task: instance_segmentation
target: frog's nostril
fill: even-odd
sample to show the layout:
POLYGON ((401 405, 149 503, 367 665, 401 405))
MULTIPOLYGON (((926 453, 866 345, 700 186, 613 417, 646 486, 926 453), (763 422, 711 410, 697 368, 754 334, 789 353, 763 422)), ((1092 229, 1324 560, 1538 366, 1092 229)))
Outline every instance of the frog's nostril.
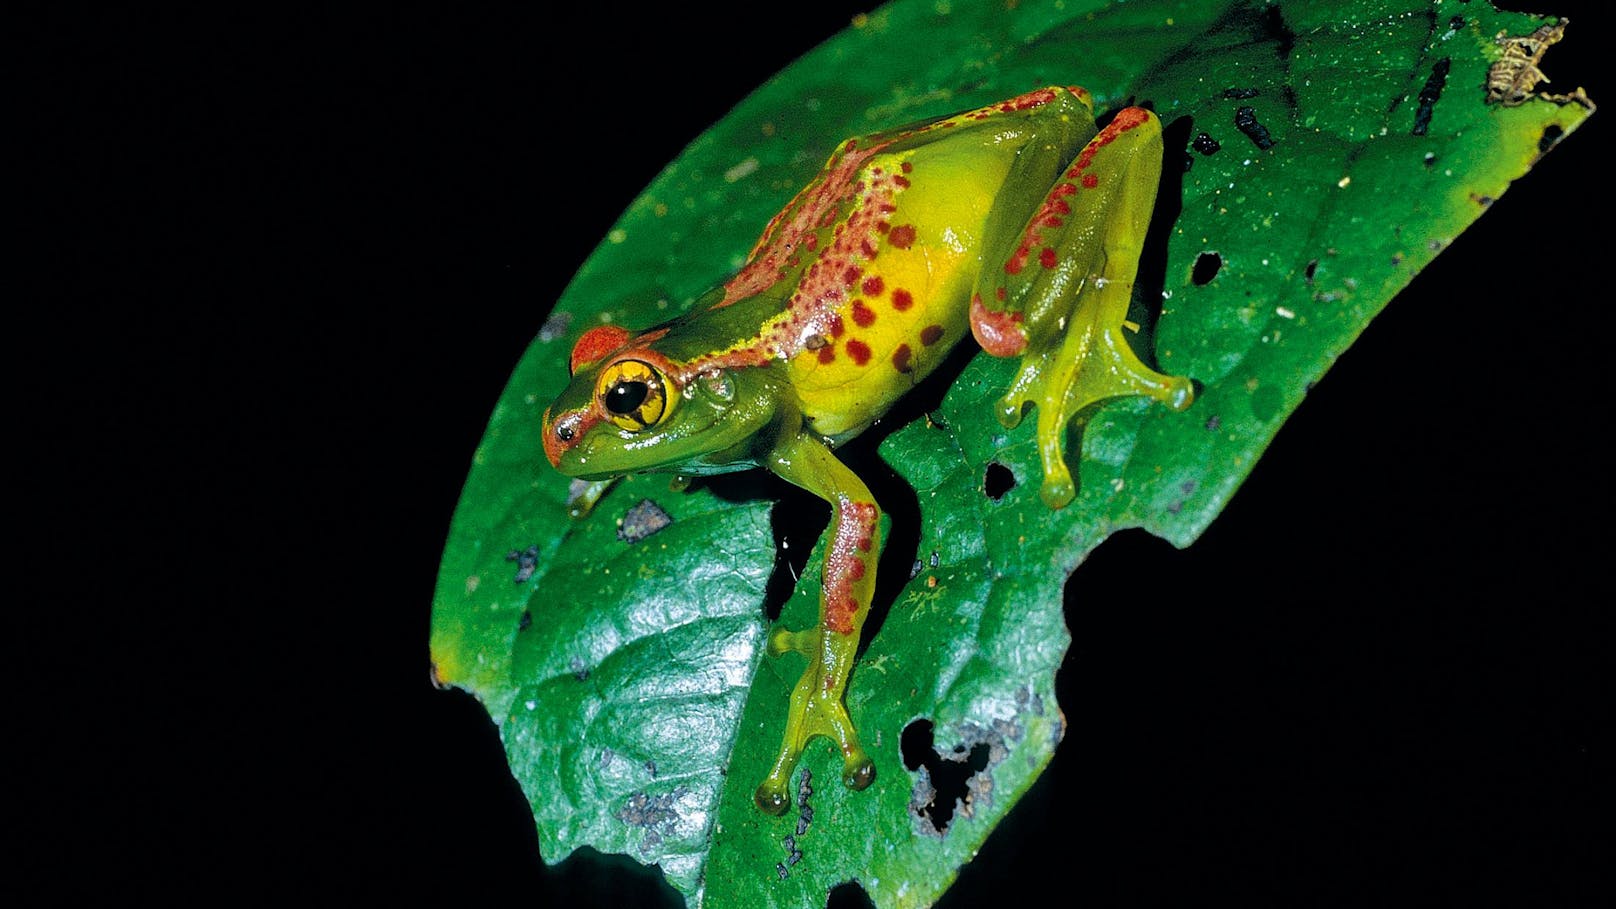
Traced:
POLYGON ((542 442, 547 460, 554 466, 559 468, 562 453, 573 444, 579 434, 579 421, 577 413, 564 414, 552 423, 548 410, 542 421, 543 430, 542 442))

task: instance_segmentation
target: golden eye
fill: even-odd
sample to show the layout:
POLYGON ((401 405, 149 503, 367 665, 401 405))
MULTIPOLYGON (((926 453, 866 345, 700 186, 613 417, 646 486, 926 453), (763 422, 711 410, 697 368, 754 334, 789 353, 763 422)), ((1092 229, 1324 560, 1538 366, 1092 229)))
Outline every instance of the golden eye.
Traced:
POLYGON ((602 369, 597 385, 597 397, 608 418, 617 426, 630 431, 640 431, 655 425, 663 419, 667 411, 666 385, 660 373, 648 364, 637 360, 621 360, 602 369))

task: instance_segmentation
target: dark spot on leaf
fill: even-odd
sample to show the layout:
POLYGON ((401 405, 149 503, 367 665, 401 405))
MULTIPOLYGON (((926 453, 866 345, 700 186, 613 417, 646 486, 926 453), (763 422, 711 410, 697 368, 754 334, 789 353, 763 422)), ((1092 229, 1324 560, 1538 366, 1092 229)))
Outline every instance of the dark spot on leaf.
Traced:
POLYGON ((581 681, 586 681, 589 676, 589 671, 587 665, 581 657, 573 657, 569 664, 569 668, 576 680, 581 681))
POLYGON ((527 630, 532 625, 532 614, 530 609, 525 608, 519 620, 519 624, 518 628, 519 632, 527 630))
POLYGON ((633 793, 614 815, 617 819, 627 825, 643 828, 645 833, 640 845, 642 855, 648 854, 660 846, 664 837, 671 836, 680 818, 674 804, 687 793, 686 787, 680 786, 672 791, 653 796, 643 791, 633 793))
POLYGON ((1221 144, 1214 139, 1207 133, 1203 131, 1196 136, 1191 145, 1192 148, 1203 155, 1212 155, 1221 149, 1221 144))
POLYGON ((530 579, 535 572, 539 554, 539 549, 537 545, 533 545, 521 550, 511 550, 505 557, 506 561, 514 561, 518 563, 518 569, 514 577, 514 583, 520 584, 530 579))
POLYGON ((934 569, 940 567, 940 553, 937 551, 932 551, 929 557, 929 566, 934 569))
POLYGON ((1390 259, 1390 263, 1394 268, 1401 264, 1403 257, 1401 253, 1395 253, 1390 259))
POLYGON ((795 831, 795 836, 801 836, 806 833, 813 820, 814 810, 811 806, 809 801, 813 794, 811 783, 812 774, 808 768, 803 767, 797 794, 797 804, 800 806, 798 820, 795 831))
POLYGON ((998 501, 1017 484, 1014 475, 1006 466, 996 462, 990 462, 987 466, 984 482, 984 492, 991 500, 998 501))
POLYGON ((1431 121, 1434 105, 1441 96, 1451 65, 1451 58, 1442 58, 1435 63, 1431 72, 1418 95, 1418 105, 1411 134, 1418 136, 1426 135, 1431 121))
POLYGON ((1433 166, 1438 157, 1432 152, 1427 152, 1424 157, 1424 163, 1426 167, 1433 166))
POLYGON ((1258 121, 1254 108, 1246 105, 1237 110, 1234 120, 1235 126, 1253 142, 1259 149, 1264 150, 1272 148, 1275 144, 1268 129, 1258 121))
POLYGON ((1192 169, 1194 162, 1193 158, 1187 151, 1183 155, 1183 170, 1187 173, 1192 169))
POLYGON ((918 576, 922 569, 922 562, 918 559, 914 559, 909 576, 910 581, 911 580, 918 576))
POLYGON ((1221 417, 1218 415, 1213 415, 1206 422, 1205 427, 1208 431, 1217 432, 1221 427, 1221 417))
POLYGON ((643 499, 625 513, 617 529, 617 535, 620 540, 631 544, 636 543, 672 524, 672 517, 664 510, 649 499, 643 499))
MULTIPOLYGON (((1263 26, 1269 36, 1276 41, 1275 55, 1282 62, 1287 60, 1294 47, 1296 36, 1286 22, 1283 14, 1278 6, 1270 6, 1263 12, 1263 26)), ((1294 97, 1287 99, 1287 104, 1294 107, 1294 97)), ((1287 85, 1283 87, 1288 94, 1291 86, 1287 85)))
POLYGON ((572 320, 572 315, 568 312, 555 311, 551 313, 539 330, 538 339, 543 342, 551 341, 565 334, 572 320))
POLYGON ((1304 271, 1305 278, 1308 283, 1312 283, 1317 269, 1318 263, 1318 259, 1312 259, 1307 264, 1304 271))
POLYGON ((1450 18, 1448 25, 1449 30, 1457 31, 1463 29, 1465 25, 1465 21, 1463 17, 1459 15, 1455 15, 1450 18))
POLYGON ((1197 286, 1203 286, 1213 280, 1221 268, 1222 264, 1222 259, 1220 254, 1208 251, 1198 255, 1192 268, 1192 283, 1197 286))
POLYGON ((1564 129, 1557 124, 1549 124, 1544 130, 1538 142, 1538 150, 1540 154, 1545 153, 1556 144, 1564 134, 1564 129))
POLYGON ((1223 98, 1234 100, 1243 100, 1253 98, 1261 94, 1259 89, 1248 87, 1230 87, 1223 90, 1223 98))
POLYGON ((779 880, 785 880, 789 877, 789 873, 784 863, 777 862, 776 867, 777 876, 779 880))
POLYGON ((656 778, 658 774, 658 770, 656 762, 653 760, 647 760, 644 765, 645 768, 652 779, 656 778))

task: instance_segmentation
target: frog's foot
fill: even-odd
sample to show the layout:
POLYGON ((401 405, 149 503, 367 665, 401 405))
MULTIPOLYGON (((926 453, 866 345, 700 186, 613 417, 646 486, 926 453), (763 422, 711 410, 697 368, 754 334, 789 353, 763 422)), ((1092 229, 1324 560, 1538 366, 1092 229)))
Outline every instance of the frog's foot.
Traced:
POLYGON ((612 485, 617 482, 618 478, 599 481, 588 481, 580 479, 571 480, 568 490, 566 503, 570 518, 581 519, 587 516, 612 485))
POLYGON ((1010 429, 1019 424, 1027 404, 1037 405, 1037 441, 1043 468, 1042 498, 1050 508, 1063 508, 1075 497, 1075 486, 1064 457, 1064 436, 1067 423, 1088 408, 1112 397, 1145 396, 1181 412, 1192 403, 1194 392, 1189 378, 1162 374, 1145 365, 1133 351, 1123 333, 1131 282, 1095 280, 1065 328, 1065 333, 1041 350, 1028 350, 1019 373, 997 405, 999 420, 1010 429))
POLYGON ((832 739, 841 751, 844 765, 843 781, 850 789, 863 790, 874 780, 874 763, 861 746, 859 738, 842 702, 856 637, 850 643, 835 632, 817 628, 798 633, 777 628, 769 637, 769 653, 775 657, 794 650, 808 657, 809 664, 793 690, 782 744, 770 772, 755 793, 755 802, 766 813, 780 815, 792 804, 789 792, 790 778, 807 743, 820 735, 832 739))

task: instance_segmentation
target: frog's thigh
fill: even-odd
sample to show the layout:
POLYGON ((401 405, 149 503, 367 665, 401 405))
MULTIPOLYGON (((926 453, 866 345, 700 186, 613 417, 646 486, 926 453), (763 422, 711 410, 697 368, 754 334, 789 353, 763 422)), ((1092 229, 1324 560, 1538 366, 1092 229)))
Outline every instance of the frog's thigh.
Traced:
POLYGON ((1127 108, 1087 144, 1059 178, 1013 242, 991 237, 996 254, 984 265, 970 309, 973 333, 988 352, 998 356, 1023 355, 1023 366, 999 406, 1000 420, 1014 427, 1028 403, 1038 405, 1038 441, 1044 470, 1043 499, 1054 508, 1067 504, 1076 493, 1061 450, 1066 421, 1089 405, 1116 396, 1146 395, 1181 410, 1189 405, 1193 390, 1188 379, 1156 373, 1137 358, 1123 334, 1141 247, 1151 218, 1162 159, 1161 129, 1157 117, 1141 108, 1127 108))

